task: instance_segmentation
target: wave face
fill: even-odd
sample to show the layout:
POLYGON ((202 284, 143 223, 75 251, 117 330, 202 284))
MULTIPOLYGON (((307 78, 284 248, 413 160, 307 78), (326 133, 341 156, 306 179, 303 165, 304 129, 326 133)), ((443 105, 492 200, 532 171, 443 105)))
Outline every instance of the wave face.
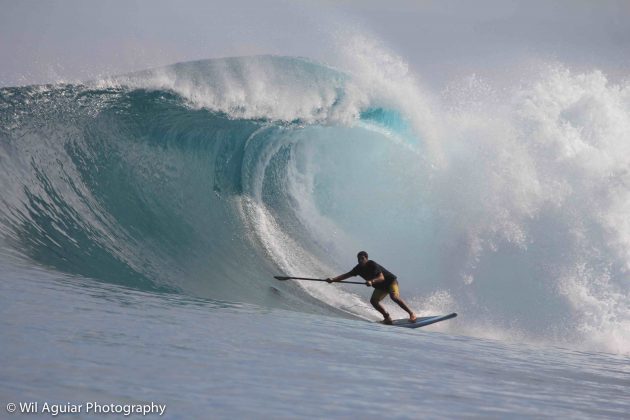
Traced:
POLYGON ((542 342, 624 353, 630 352, 630 226, 627 215, 630 211, 630 88, 609 83, 601 72, 576 75, 563 68, 547 69, 524 87, 497 94, 487 83, 473 78, 451 86, 437 99, 423 91, 400 63, 358 62, 346 73, 300 58, 262 56, 190 62, 81 85, 51 85, 0 89, 0 185, 0 224, 3 254, 52 270, 142 289, 187 293, 209 298, 325 312, 337 310, 370 317, 363 298, 327 285, 279 283, 270 277, 279 272, 309 276, 329 276, 350 268, 360 248, 399 276, 404 294, 420 311, 458 311, 462 320, 444 328, 466 334, 542 342))

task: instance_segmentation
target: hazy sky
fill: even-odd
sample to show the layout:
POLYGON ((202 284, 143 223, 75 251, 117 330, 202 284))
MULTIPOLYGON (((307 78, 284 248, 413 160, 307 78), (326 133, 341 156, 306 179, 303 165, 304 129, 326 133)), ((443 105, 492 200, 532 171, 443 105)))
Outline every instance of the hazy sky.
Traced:
POLYGON ((533 60, 557 60, 579 70, 599 68, 614 78, 626 78, 630 71, 630 0, 597 0, 535 1, 531 0, 461 1, 436 0, 432 1, 313 0, 291 1, 238 0, 220 1, 194 0, 173 1, 155 0, 95 1, 87 0, 48 1, 36 0, 0 0, 0 82, 2 86, 83 79, 197 59, 254 54, 276 54, 305 56, 335 64, 335 43, 343 42, 343 35, 357 30, 381 41, 393 52, 403 57, 420 77, 432 83, 442 83, 450 78, 469 74, 500 73, 533 60))

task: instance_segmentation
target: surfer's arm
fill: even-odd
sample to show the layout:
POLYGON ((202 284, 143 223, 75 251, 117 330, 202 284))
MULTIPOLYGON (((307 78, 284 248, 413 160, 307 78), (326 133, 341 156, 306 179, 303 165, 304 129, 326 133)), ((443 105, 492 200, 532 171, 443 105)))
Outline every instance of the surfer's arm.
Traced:
POLYGON ((335 282, 341 282, 344 280, 354 276, 355 275, 351 273, 353 272, 349 272, 344 274, 343 274, 333 278, 329 278, 326 280, 330 283, 335 282))

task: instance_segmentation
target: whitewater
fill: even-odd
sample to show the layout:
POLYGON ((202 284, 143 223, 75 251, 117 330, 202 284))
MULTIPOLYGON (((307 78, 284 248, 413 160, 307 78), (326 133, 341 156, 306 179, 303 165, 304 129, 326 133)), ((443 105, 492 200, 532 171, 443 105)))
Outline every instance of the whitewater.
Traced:
MULTIPOLYGON (((576 72, 559 64, 543 66, 516 86, 500 89, 474 74, 435 93, 422 85, 399 56, 354 44, 344 65, 335 67, 302 57, 256 56, 201 60, 84 82, 0 88, 0 231, 2 364, 0 378, 1 402, 36 401, 65 404, 89 401, 167 404, 167 418, 381 417, 412 418, 461 417, 625 417, 629 411, 630 271, 630 84, 610 81, 602 71, 576 72), (379 325, 366 287, 274 280, 273 275, 331 277, 350 270, 360 249, 398 276, 402 295, 420 316, 456 312, 458 318, 413 332, 379 325)), ((385 304, 396 317, 405 314, 387 300, 385 304)))

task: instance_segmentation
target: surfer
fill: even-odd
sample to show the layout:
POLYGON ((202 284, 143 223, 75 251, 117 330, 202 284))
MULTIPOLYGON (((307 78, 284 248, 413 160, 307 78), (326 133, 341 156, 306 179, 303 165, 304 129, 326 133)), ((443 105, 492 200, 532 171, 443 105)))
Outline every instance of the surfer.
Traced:
POLYGON ((333 278, 326 278, 327 283, 340 282, 351 277, 359 276, 366 280, 366 286, 371 287, 375 289, 370 300, 371 305, 382 314, 384 318, 383 323, 390 325, 392 324, 392 320, 388 312, 381 306, 380 302, 389 294, 390 298, 409 314, 409 318, 411 322, 416 322, 416 316, 399 296, 399 287, 397 277, 374 261, 368 259, 368 255, 366 251, 360 251, 357 255, 358 263, 351 271, 333 278))

